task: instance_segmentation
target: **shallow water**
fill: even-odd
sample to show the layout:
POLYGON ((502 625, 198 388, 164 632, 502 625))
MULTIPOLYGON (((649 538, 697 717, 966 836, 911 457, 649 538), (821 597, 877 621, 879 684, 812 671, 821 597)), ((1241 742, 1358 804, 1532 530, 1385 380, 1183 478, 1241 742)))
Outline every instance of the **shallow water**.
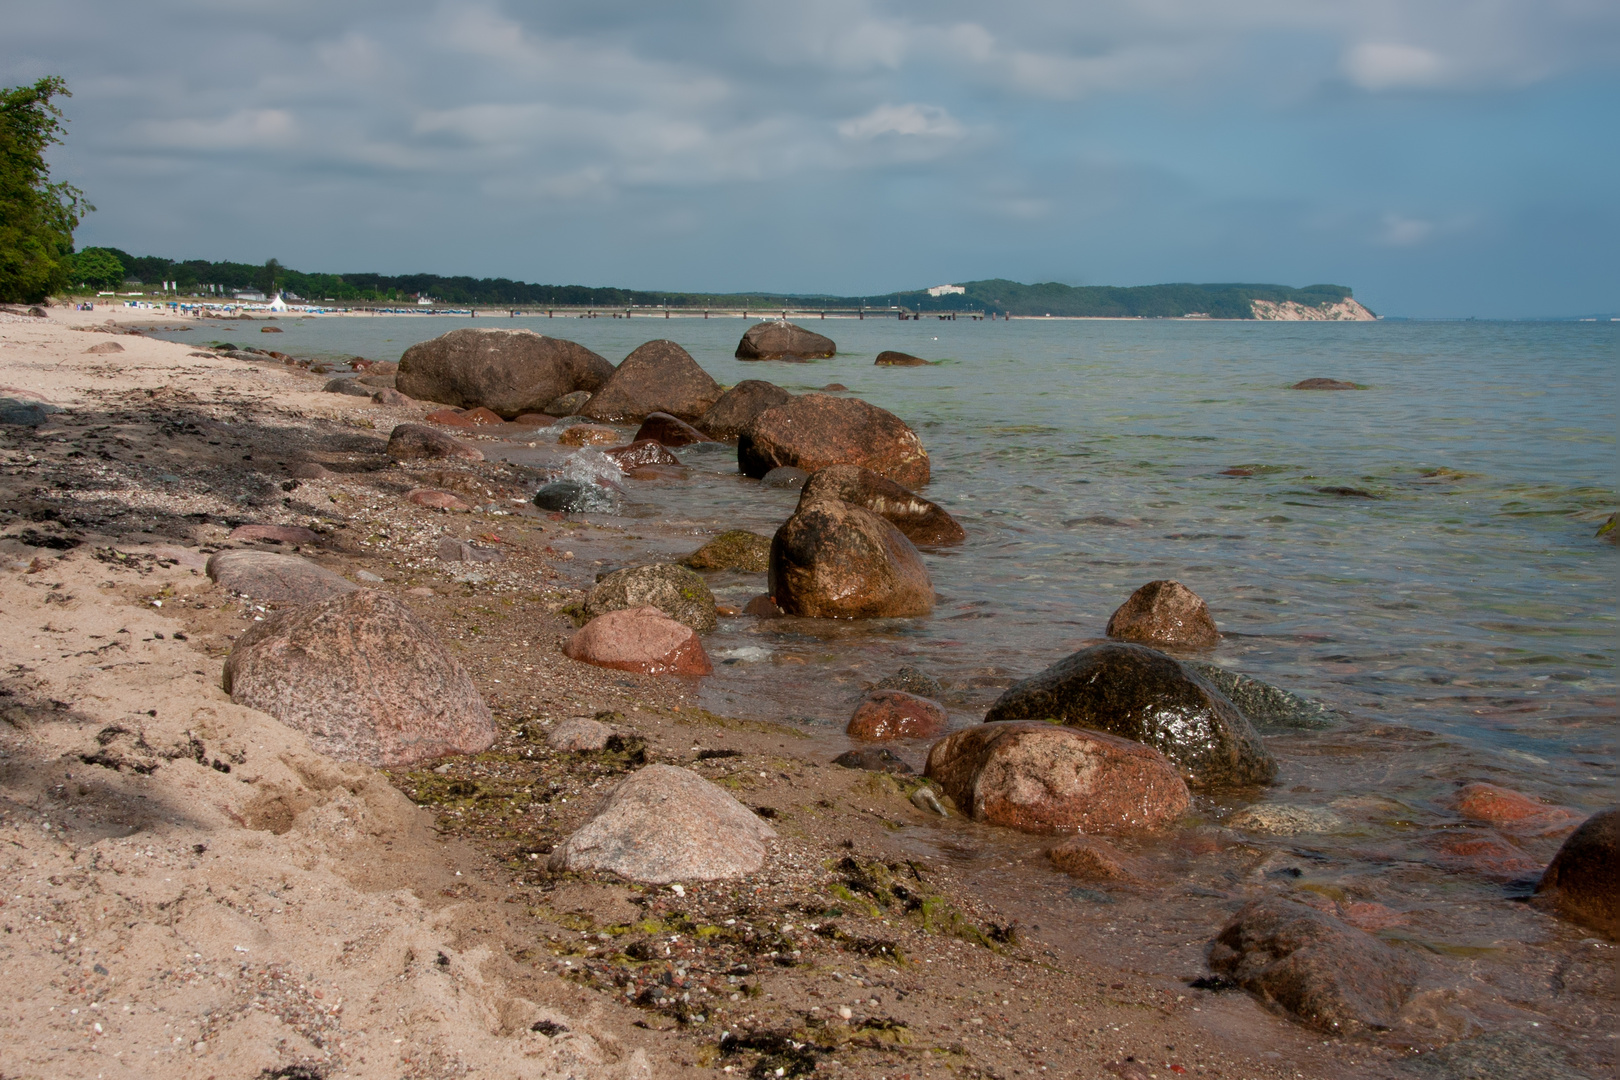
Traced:
MULTIPOLYGON (((763 377, 798 392, 837 382, 913 424, 933 458, 928 495, 960 519, 970 538, 960 547, 924 552, 941 600, 932 618, 869 623, 727 620, 707 644, 719 663, 701 698, 714 712, 793 719, 810 727, 829 756, 845 747, 841 727, 862 687, 908 663, 945 682, 955 723, 976 723, 1001 689, 1101 635, 1110 612, 1144 581, 1174 577, 1200 593, 1226 636, 1210 658, 1329 705, 1341 718, 1330 731, 1269 733, 1282 773, 1263 800, 1331 809, 1342 823, 1325 834, 1253 839, 1240 856, 1144 847, 1170 873, 1198 886, 1162 917, 1202 941, 1227 909, 1208 894, 1246 895, 1297 863, 1296 884, 1387 904, 1408 920, 1388 932, 1472 973, 1499 968, 1494 1000, 1536 1000, 1536 993, 1504 990, 1507 970, 1534 981, 1519 942, 1579 951, 1582 934, 1515 902, 1534 871, 1472 867, 1437 854, 1460 825, 1441 800, 1460 783, 1483 779, 1586 812, 1620 801, 1616 748, 1616 547, 1592 535, 1615 505, 1618 329, 1610 324, 1403 323, 1293 324, 1132 321, 909 322, 832 320, 811 325, 838 340, 839 356, 810 364, 749 364, 731 358, 743 320, 397 318, 287 321, 274 343, 233 323, 170 336, 196 345, 214 337, 306 355, 396 359, 406 346, 459 326, 524 326, 580 341, 615 362, 649 337, 676 339, 722 384, 763 377), (926 368, 874 368, 874 354, 891 347, 942 361, 926 368), (1287 386, 1313 375, 1353 380, 1364 390, 1302 393, 1287 386)), ((770 534, 791 511, 797 496, 738 477, 730 447, 681 449, 691 480, 627 481, 616 530, 576 536, 578 554, 613 566, 691 550, 708 534, 738 526, 770 534)), ((1095 925, 1114 917, 1040 864, 1038 844, 974 829, 977 847, 951 857, 983 861, 986 888, 1032 908, 1030 920, 1095 925), (1033 861, 1009 869, 1006 850, 1033 861)), ((738 606, 763 590, 763 575, 716 575, 716 595, 738 606)), ((500 456, 558 466, 566 454, 541 436, 500 456)), ((1505 837, 1527 867, 1545 862, 1558 838, 1505 837)), ((1239 807, 1203 799, 1197 812, 1215 823, 1239 807)), ((1197 967, 1186 946, 1146 963, 1197 967)), ((947 855, 934 833, 918 829, 915 843, 947 855)))

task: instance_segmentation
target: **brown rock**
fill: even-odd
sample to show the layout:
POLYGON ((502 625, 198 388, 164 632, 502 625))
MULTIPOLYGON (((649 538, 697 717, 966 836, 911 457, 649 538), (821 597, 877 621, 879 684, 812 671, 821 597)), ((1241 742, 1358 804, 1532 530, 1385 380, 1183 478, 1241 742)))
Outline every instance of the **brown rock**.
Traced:
POLYGON ((768 570, 771 539, 745 530, 737 529, 724 532, 681 560, 681 564, 696 570, 735 570, 751 573, 764 572, 768 570))
POLYGON ((414 404, 414 400, 392 388, 383 388, 372 394, 371 399, 372 403, 388 407, 402 407, 414 404))
POLYGON ((611 445, 619 441, 620 435, 614 429, 595 425, 579 424, 566 429, 558 436, 558 442, 563 445, 577 446, 598 445, 611 445))
POLYGON ((265 326, 260 328, 260 333, 281 333, 283 332, 280 327, 265 326))
POLYGON ((1450 805, 1465 819, 1519 832, 1544 832, 1572 825, 1579 818, 1576 813, 1564 807, 1544 804, 1517 792, 1487 783, 1471 783, 1460 788, 1451 796, 1450 805))
POLYGON ((402 603, 384 593, 362 590, 288 610, 250 628, 235 644, 224 668, 224 687, 235 703, 262 710, 307 735, 315 749, 334 758, 387 767, 401 767, 451 754, 476 754, 490 747, 496 734, 493 718, 468 675, 437 640, 431 629, 402 603))
POLYGON ((930 476, 928 455, 915 433, 895 415, 863 401, 816 393, 805 395, 761 412, 739 435, 738 452, 739 470, 757 479, 778 466, 793 466, 812 472, 837 464, 859 465, 912 489, 927 483, 930 476))
POLYGON ((738 359, 747 360, 797 359, 829 358, 835 354, 836 346, 831 339, 798 326, 784 319, 761 322, 749 328, 740 341, 735 354, 738 359))
POLYGON ((1536 889, 1538 901, 1548 905, 1567 918, 1600 931, 1611 938, 1620 939, 1620 808, 1610 808, 1592 815, 1568 838, 1543 875, 1536 889))
POLYGON ((542 411, 552 417, 565 417, 577 415, 582 408, 588 403, 592 395, 590 391, 578 390, 561 396, 547 403, 542 411))
POLYGON ((788 466, 782 466, 770 470, 760 479, 761 485, 769 488, 801 490, 811 475, 804 470, 788 466))
POLYGON ((1321 1030, 1340 1033, 1391 1028, 1415 987, 1420 967, 1411 957, 1328 915, 1284 897, 1269 897, 1251 902, 1238 911, 1216 939, 1208 956, 1211 970, 1234 980, 1270 1007, 1288 1013, 1321 1030))
POLYGON ((350 396, 365 397, 369 398, 375 390, 360 383, 356 379, 339 377, 328 381, 323 388, 323 392, 343 394, 350 396))
POLYGON ((871 470, 853 465, 835 465, 817 471, 806 482, 802 490, 801 502, 822 497, 830 497, 868 509, 890 521, 916 545, 943 545, 959 543, 966 538, 964 530, 944 509, 871 470))
POLYGON ((764 594, 751 599, 743 608, 743 614, 748 616, 762 618, 771 618, 783 616, 784 612, 777 606, 772 597, 764 594))
POLYGON ((1211 648, 1218 644, 1220 635, 1204 603, 1192 590, 1173 580, 1154 580, 1139 588, 1111 616, 1106 629, 1107 637, 1159 647, 1211 648))
POLYGON ((603 750, 615 731, 608 725, 595 720, 581 717, 568 719, 557 724, 548 732, 546 741, 550 749, 566 752, 589 752, 603 750))
POLYGON ((696 428, 717 440, 728 441, 737 439, 743 428, 764 410, 794 399, 793 394, 769 382, 751 379, 742 381, 722 394, 715 404, 696 421, 696 428))
POLYGON ((1354 390, 1359 388, 1355 383, 1332 379, 1319 377, 1306 379, 1292 385, 1290 389, 1301 390, 1354 390))
POLYGON ((892 524, 870 511, 831 498, 802 503, 773 538, 769 566, 769 590, 777 605, 787 614, 828 618, 906 617, 930 614, 934 606, 934 590, 915 547, 892 524))
POLYGON ((340 576, 306 559, 295 556, 248 550, 219 551, 209 558, 205 568, 207 576, 229 591, 261 600, 282 604, 300 604, 323 600, 355 591, 358 587, 340 576))
POLYGON ((1425 844, 1434 853, 1429 860, 1435 865, 1456 874, 1469 874, 1505 882, 1535 877, 1541 868, 1539 862, 1498 834, 1488 829, 1454 829, 1434 834, 1426 839, 1425 844))
POLYGON ((106 341, 92 346, 85 350, 87 354, 107 354, 120 353, 125 351, 123 347, 120 343, 113 341, 106 341))
POLYGON ((976 819, 1033 832, 1077 830, 1090 833, 1161 829, 1183 815, 1190 801, 1189 791, 1175 768, 1161 753, 1135 742, 1100 733, 1037 722, 986 723, 951 734, 930 750, 925 771, 966 812, 976 819))
POLYGON ((547 426, 552 422, 553 418, 543 413, 525 413, 517 416, 511 422, 517 425, 532 427, 547 426))
POLYGON ((885 747, 865 747, 848 751, 834 758, 831 764, 850 769, 906 775, 914 774, 915 771, 909 763, 885 747))
POLYGON ((470 512, 471 506, 450 492, 433 489, 414 489, 407 494, 406 499, 413 504, 427 508, 458 512, 470 512))
POLYGON ((825 392, 831 393, 835 392, 840 393, 848 392, 849 388, 843 384, 834 382, 824 385, 821 389, 825 392))
POLYGON ((287 469, 289 477, 309 480, 326 478, 336 475, 320 464, 313 462, 294 462, 289 465, 287 469))
POLYGON ((614 421, 638 420, 654 412, 664 412, 685 420, 698 419, 723 396, 720 387, 681 346, 669 340, 657 340, 643 344, 630 353, 579 413, 591 419, 614 421))
POLYGON ((492 564, 504 561, 504 554, 497 549, 485 547, 447 536, 439 539, 435 547, 436 555, 441 561, 455 563, 492 564))
POLYGON ((249 524, 236 527, 229 535, 228 540, 244 542, 263 541, 301 545, 313 544, 319 541, 319 535, 307 527, 261 524, 249 524))
POLYGON ((696 443, 716 441, 683 420, 667 413, 653 412, 647 416, 634 436, 634 442, 650 439, 668 447, 677 447, 696 443))
POLYGON ((1046 855, 1058 869, 1079 880, 1133 885, 1143 883, 1149 875, 1145 866, 1141 861, 1123 853, 1105 840, 1093 836, 1077 835, 1050 849, 1046 855))
POLYGON ((880 352, 874 362, 876 366, 925 366, 929 364, 927 360, 905 353, 891 350, 880 352))
POLYGON ((713 668, 694 630, 666 615, 655 606, 610 611, 591 620, 564 644, 563 651, 569 658, 602 667, 654 675, 711 675, 713 668))
POLYGON ((408 348, 400 361, 395 388, 411 397, 462 407, 485 406, 504 418, 543 410, 550 401, 575 391, 596 391, 613 373, 612 365, 599 355, 573 342, 545 337, 531 331, 463 328, 408 348))
POLYGON ((392 431, 386 447, 387 456, 396 460, 432 459, 437 458, 457 458, 474 461, 484 461, 484 455, 480 450, 432 428, 420 424, 407 423, 396 426, 392 431))
POLYGON ((649 466, 680 466, 681 462, 660 443, 650 439, 634 441, 630 445, 615 447, 602 452, 615 462, 625 472, 649 466))
POLYGON ((501 424, 505 422, 501 416, 489 409, 479 406, 468 410, 461 415, 460 419, 467 424, 473 426, 484 426, 501 424))
POLYGON ((927 698, 896 690, 875 690, 868 693, 857 706, 846 728, 848 737, 865 741, 885 741, 903 738, 932 738, 944 733, 948 726, 948 716, 943 706, 927 698))
POLYGON ((753 873, 763 866, 767 843, 777 835, 760 817, 721 789, 686 769, 656 763, 634 772, 609 793, 588 822, 554 850, 549 866, 555 871, 605 870, 632 880, 656 883, 726 879, 753 873))
POLYGON ((428 412, 423 419, 428 422, 446 426, 469 428, 476 426, 473 422, 464 417, 462 410, 447 408, 442 408, 428 412))

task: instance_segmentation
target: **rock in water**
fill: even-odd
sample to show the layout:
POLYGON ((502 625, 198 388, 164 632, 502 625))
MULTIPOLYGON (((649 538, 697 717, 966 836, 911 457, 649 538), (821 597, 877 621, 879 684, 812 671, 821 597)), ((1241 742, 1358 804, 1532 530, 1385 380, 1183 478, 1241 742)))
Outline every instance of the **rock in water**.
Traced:
POLYGON ((760 480, 763 487, 794 490, 802 488, 809 478, 809 473, 797 468, 785 466, 771 469, 760 480))
POLYGON ((1147 867, 1139 860, 1126 855, 1105 840, 1093 836, 1078 835, 1050 849, 1046 854, 1054 866, 1076 879, 1123 884, 1140 884, 1150 875, 1147 867))
POLYGON ((474 461, 484 460, 484 455, 480 450, 446 434, 424 425, 405 423, 396 426, 391 432, 386 449, 387 456, 396 460, 455 458, 474 461))
POLYGON ((946 691, 944 685, 934 678, 924 673, 914 666, 903 666, 894 674, 886 677, 876 683, 872 689, 893 689, 902 690, 915 695, 935 700, 942 699, 946 691))
POLYGON ((572 718, 557 724, 547 735, 547 744, 551 749, 566 752, 585 752, 602 750, 614 733, 610 726, 594 719, 572 718))
POLYGON ((669 617, 699 632, 712 631, 717 625, 716 602, 703 577, 690 569, 670 563, 657 563, 614 571, 601 579, 586 598, 584 608, 586 618, 592 619, 611 611, 651 606, 660 610, 669 617))
POLYGON ((636 441, 624 446, 607 449, 603 453, 617 464, 625 472, 652 465, 680 467, 682 463, 667 449, 656 440, 646 439, 636 441))
POLYGON ((722 790, 689 770, 657 763, 641 769, 623 780, 603 801, 590 820, 555 850, 549 863, 553 871, 606 870, 632 880, 657 884, 735 878, 757 871, 764 865, 767 843, 777 835, 760 817, 722 790))
POLYGON ((1271 1007, 1290 1014, 1321 1030, 1339 1033, 1387 1029, 1395 1024, 1399 1010, 1413 993, 1420 968, 1413 959, 1360 930, 1295 901, 1279 896, 1255 900, 1239 910, 1214 941, 1208 961, 1212 970, 1233 980, 1271 1007))
POLYGON ((555 481, 539 486, 533 499, 533 504, 540 509, 557 512, 581 513, 600 508, 605 500, 598 490, 582 483, 571 481, 555 481))
POLYGON ((868 510, 829 498, 802 504, 773 537, 769 566, 769 593, 784 612, 791 615, 834 618, 905 617, 930 614, 935 601, 931 581, 914 546, 892 524, 868 510))
POLYGON ((1253 728, 1234 705, 1209 684, 1166 655, 1140 645, 1109 643, 1086 648, 1006 690, 986 714, 986 721, 1051 720, 1070 726, 1104 731, 1157 748, 1176 764, 1191 785, 1207 787, 1267 784, 1275 777, 1276 763, 1253 728))
POLYGON ((740 432, 738 444, 739 469, 747 476, 759 478, 778 466, 792 466, 813 472, 837 464, 857 464, 910 489, 925 485, 930 477, 929 458, 915 432, 895 415, 863 401, 816 393, 804 395, 761 412, 740 432))
POLYGON ((768 570, 771 539, 745 530, 737 529, 724 532, 681 560, 682 565, 697 570, 734 570, 751 573, 764 572, 768 570))
POLYGON ((1620 939, 1620 808, 1610 808, 1592 815, 1567 839, 1544 873, 1536 889, 1538 899, 1569 919, 1597 930, 1614 939, 1620 939))
POLYGON ((249 550, 234 550, 214 553, 206 563, 206 575, 231 592, 278 604, 301 604, 323 600, 356 591, 358 587, 337 574, 301 557, 249 550))
POLYGON ((658 676, 667 674, 701 676, 712 674, 713 668, 694 630, 671 618, 655 607, 648 606, 609 612, 591 620, 564 644, 563 651, 568 658, 597 666, 658 676))
POLYGON ((1320 703, 1309 700, 1250 676, 1231 671, 1216 664, 1194 659, 1180 659, 1182 666, 1201 676, 1230 700, 1252 722, 1263 726, 1296 729, 1320 729, 1334 726, 1335 720, 1330 711, 1320 703))
POLYGON ((613 428, 590 424, 581 424, 567 427, 558 437, 558 442, 563 445, 579 446, 612 445, 619 442, 621 436, 613 428))
POLYGON ((1356 383, 1328 378, 1318 377, 1305 379, 1289 387, 1296 390, 1354 390, 1359 388, 1356 383))
POLYGON ((898 351, 886 350, 878 354, 874 362, 876 366, 925 366, 930 363, 925 359, 898 351))
POLYGON ((1449 801, 1461 818, 1520 833, 1544 833, 1568 828, 1579 816, 1563 806, 1544 804, 1518 792, 1487 783, 1479 782, 1464 785, 1455 792, 1449 801))
POLYGON ((246 631, 233 647, 224 668, 224 687, 235 703, 261 710, 307 735, 315 749, 332 757, 382 767, 399 767, 452 754, 476 754, 490 747, 496 734, 493 718, 467 673, 449 654, 426 625, 403 604, 385 593, 363 590, 281 612, 246 631))
POLYGON ((760 322, 749 328, 741 339, 735 353, 736 358, 744 360, 768 360, 788 358, 802 359, 831 358, 836 352, 835 343, 827 337, 807 330, 783 319, 760 322))
POLYGON ((614 372, 613 366, 601 356, 573 342, 542 336, 531 331, 463 328, 408 348, 400 359, 395 388, 413 398, 467 408, 483 406, 506 418, 541 410, 557 398, 576 391, 597 391, 614 372))
POLYGON ((742 381, 726 392, 695 424, 698 429, 716 440, 728 441, 737 439, 743 428, 764 410, 794 399, 794 394, 766 381, 749 379, 742 381))
POLYGON ((647 415, 633 438, 632 442, 650 439, 670 448, 699 443, 708 443, 716 441, 683 420, 667 413, 655 411, 647 415))
POLYGON ((931 748, 925 772, 966 812, 976 819, 1033 832, 1077 830, 1088 833, 1159 829, 1183 815, 1191 798, 1173 763, 1149 746, 1101 733, 1037 722, 986 723, 951 734, 931 748))
POLYGON ((722 395, 722 389, 693 359, 684 348, 669 340, 656 340, 641 345, 627 356, 581 411, 581 415, 597 420, 616 421, 639 420, 654 412, 664 412, 685 420, 701 417, 722 395))
POLYGON ((1220 635, 1203 601, 1189 588, 1173 580, 1154 580, 1139 588, 1112 614, 1105 631, 1108 637, 1159 647, 1211 648, 1219 643, 1220 635))
POLYGON ((546 415, 557 417, 567 417, 577 415, 582 408, 588 403, 593 393, 587 390, 579 390, 562 395, 546 404, 541 411, 546 415))
POLYGON ((943 545, 959 543, 966 538, 964 530, 944 509, 869 469, 853 465, 835 465, 817 471, 805 482, 800 502, 820 497, 830 497, 868 509, 890 521, 916 545, 943 545))
POLYGON ((942 734, 948 726, 948 715, 940 703, 900 690, 875 690, 868 693, 857 706, 845 731, 851 738, 866 741, 884 741, 903 738, 931 738, 942 734))

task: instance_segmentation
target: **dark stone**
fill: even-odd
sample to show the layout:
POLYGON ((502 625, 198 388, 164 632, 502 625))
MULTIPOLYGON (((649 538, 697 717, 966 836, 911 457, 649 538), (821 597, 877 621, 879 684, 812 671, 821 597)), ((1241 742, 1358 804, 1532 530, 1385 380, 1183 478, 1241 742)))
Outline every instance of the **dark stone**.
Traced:
POLYGON ((374 393, 374 389, 361 383, 357 379, 339 377, 328 381, 323 388, 324 392, 344 394, 352 396, 369 397, 374 393))
POLYGON ((381 388, 371 395, 370 399, 373 403, 389 407, 400 407, 407 406, 413 403, 413 399, 391 388, 381 388))
POLYGON ((716 441, 683 420, 667 413, 654 411, 648 415, 636 432, 633 441, 652 440, 669 447, 678 447, 691 444, 716 441))
POLYGON ((735 354, 738 359, 755 360, 828 358, 835 354, 836 344, 830 339, 782 319, 762 322, 750 327, 741 338, 735 354))
POLYGON ((901 352, 889 350, 878 353, 874 362, 876 366, 925 366, 930 363, 925 359, 901 352))
POLYGON ((804 485, 801 502, 820 497, 830 497, 869 509, 890 521, 916 545, 943 545, 959 543, 965 539, 965 531, 944 509, 871 470, 852 465, 834 465, 815 472, 804 485))
POLYGON ((761 478, 762 485, 767 487, 783 489, 801 489, 808 480, 810 474, 801 469, 788 466, 773 468, 761 478))
POLYGON ((756 479, 781 466, 794 466, 812 472, 837 464, 856 464, 913 489, 927 483, 930 477, 929 458, 915 432, 893 414, 861 400, 811 393, 763 411, 739 434, 738 451, 739 470, 756 479))
POLYGON ((562 395, 546 404, 542 410, 544 414, 555 417, 566 417, 578 415, 592 397, 591 391, 579 390, 562 395))
POLYGON ((910 666, 902 666, 895 675, 888 676, 876 683, 872 689, 896 689, 927 698, 938 700, 942 699, 945 692, 944 686, 937 680, 910 666))
POLYGON ((1157 748, 1175 763, 1192 786, 1242 786, 1270 783, 1275 777, 1276 763, 1251 725, 1228 699, 1196 673, 1187 670, 1172 657, 1141 645, 1109 643, 1086 648, 1006 690, 986 714, 986 721, 1053 720, 1064 725, 1101 730, 1157 748))
POLYGON ((1108 637, 1159 647, 1212 648, 1220 642, 1220 635, 1204 602, 1189 588, 1173 580, 1154 580, 1137 589, 1111 616, 1105 631, 1108 637))
POLYGON ((735 570, 752 573, 765 572, 768 568, 771 539, 739 528, 724 532, 681 560, 681 564, 696 570, 735 570))
POLYGON ((749 379, 740 382, 722 395, 715 403, 696 423, 697 428, 714 439, 728 441, 737 439, 743 428, 764 410, 794 399, 794 395, 778 386, 762 380, 749 379))
POLYGON ((863 748, 846 752, 833 759, 832 764, 851 769, 906 775, 913 774, 916 770, 888 748, 863 748))
POLYGON ((639 420, 654 412, 664 412, 685 420, 698 419, 722 397, 721 387, 698 365, 684 348, 669 340, 654 340, 639 346, 626 357, 580 412, 588 418, 605 421, 639 420))
POLYGON ((1353 390, 1360 389, 1356 383, 1319 377, 1306 379, 1292 385, 1290 389, 1301 390, 1353 390))
POLYGON ((1201 676, 1229 699, 1251 722, 1262 726, 1293 729, 1320 729, 1333 726, 1335 721, 1331 712, 1324 706, 1257 679, 1205 661, 1182 659, 1181 664, 1201 676))
POLYGON ((1600 811, 1589 818, 1570 835, 1545 871, 1536 889, 1537 902, 1550 906, 1563 916, 1615 939, 1620 939, 1620 807, 1600 811))
POLYGON ((7 397, 0 397, 0 424, 35 427, 42 426, 52 412, 59 411, 56 407, 44 403, 7 397))
POLYGON ((408 423, 398 425, 392 430, 386 448, 387 455, 396 460, 455 458, 476 461, 484 460, 484 455, 480 450, 446 434, 424 425, 408 423))
POLYGON ((591 508, 595 501, 587 485, 572 481, 556 481, 540 486, 533 499, 534 505, 542 510, 565 512, 584 512, 591 508))
POLYGON ((767 595, 761 595, 753 598, 746 604, 743 610, 744 615, 760 618, 771 618, 783 616, 784 612, 779 608, 771 597, 767 595))
POLYGON ((1208 959, 1212 972, 1228 977, 1268 1005, 1321 1030, 1338 1033, 1386 1029, 1394 1025, 1399 1011, 1413 993, 1420 970, 1415 960, 1362 931, 1304 905, 1282 897, 1266 897, 1243 906, 1215 939, 1208 959))
POLYGON ((560 396, 581 390, 595 392, 615 371, 606 359, 574 342, 542 336, 531 331, 463 328, 408 348, 400 359, 395 388, 411 397, 462 407, 484 406, 507 418, 539 410, 560 396))
POLYGON ((933 586, 914 546, 892 524, 870 511, 831 498, 802 503, 772 539, 769 569, 769 590, 777 605, 788 614, 828 618, 907 617, 930 614, 934 604, 933 586))
POLYGON ((680 466, 681 462, 660 443, 650 439, 642 439, 625 446, 609 448, 602 453, 611 459, 623 470, 627 471, 652 465, 671 466, 680 466))

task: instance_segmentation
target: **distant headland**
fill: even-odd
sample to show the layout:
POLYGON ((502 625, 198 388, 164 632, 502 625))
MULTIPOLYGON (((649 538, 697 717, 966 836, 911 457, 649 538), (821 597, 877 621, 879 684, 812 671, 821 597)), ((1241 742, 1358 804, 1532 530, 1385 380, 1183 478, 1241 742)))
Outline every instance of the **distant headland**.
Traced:
POLYGON ((866 296, 807 294, 677 292, 530 283, 508 279, 426 274, 387 275, 369 272, 332 274, 297 271, 274 262, 255 264, 135 256, 115 248, 86 248, 72 259, 85 267, 84 284, 111 288, 162 284, 168 291, 222 296, 278 290, 292 298, 345 303, 410 303, 426 297, 439 304, 520 307, 672 308, 754 308, 763 314, 776 307, 933 313, 973 312, 994 316, 1090 318, 1192 318, 1303 321, 1364 321, 1376 318, 1344 285, 1318 284, 1300 288, 1271 284, 1170 284, 1128 287, 1031 284, 992 279, 866 296), (93 266, 100 281, 88 277, 93 266))

